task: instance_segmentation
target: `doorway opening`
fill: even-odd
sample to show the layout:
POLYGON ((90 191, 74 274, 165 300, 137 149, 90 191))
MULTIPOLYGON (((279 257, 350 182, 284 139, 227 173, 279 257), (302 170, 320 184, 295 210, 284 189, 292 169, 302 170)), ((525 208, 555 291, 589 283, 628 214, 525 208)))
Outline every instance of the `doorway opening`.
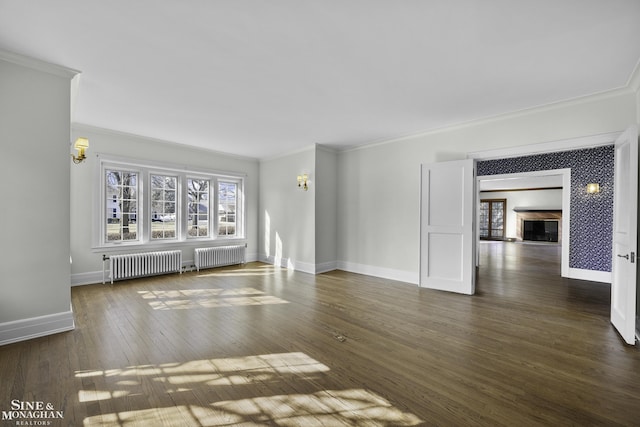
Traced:
MULTIPOLYGON (((559 252, 560 276, 569 278, 569 254, 570 236, 569 231, 571 180, 571 169, 556 169, 554 170, 527 172, 501 175, 481 176, 477 178, 478 198, 477 211, 479 240, 487 240, 482 238, 483 232, 483 200, 504 200, 504 213, 502 218, 501 237, 490 239, 516 244, 542 243, 562 246, 559 252)), ((477 259, 479 266, 480 256, 478 252, 477 259)))

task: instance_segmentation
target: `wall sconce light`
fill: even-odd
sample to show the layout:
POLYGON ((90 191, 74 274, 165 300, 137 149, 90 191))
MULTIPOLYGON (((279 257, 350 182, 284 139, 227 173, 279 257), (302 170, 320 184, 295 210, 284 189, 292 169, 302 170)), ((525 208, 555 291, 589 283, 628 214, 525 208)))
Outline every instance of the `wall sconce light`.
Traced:
POLYGON ((304 175, 298 175, 297 178, 298 187, 306 191, 308 190, 308 175, 306 174, 302 174, 304 175))
POLYGON ((599 193, 600 191, 600 187, 598 183, 588 183, 586 189, 587 193, 592 194, 599 193))
POLYGON ((74 149, 77 150, 78 154, 77 156, 71 154, 74 163, 78 164, 86 159, 85 151, 89 146, 89 142, 87 138, 83 137, 76 138, 74 145, 74 149))

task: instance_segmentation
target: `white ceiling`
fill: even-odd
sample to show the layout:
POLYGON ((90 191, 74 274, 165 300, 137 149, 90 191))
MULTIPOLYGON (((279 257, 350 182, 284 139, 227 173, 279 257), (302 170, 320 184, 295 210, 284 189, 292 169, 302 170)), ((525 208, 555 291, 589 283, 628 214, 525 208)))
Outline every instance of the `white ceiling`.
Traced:
POLYGON ((318 143, 341 148, 370 143, 623 87, 627 85, 640 57, 640 2, 636 0, 273 0, 135 0, 0 0, 0 48, 82 71, 74 122, 258 158, 273 156, 318 143))

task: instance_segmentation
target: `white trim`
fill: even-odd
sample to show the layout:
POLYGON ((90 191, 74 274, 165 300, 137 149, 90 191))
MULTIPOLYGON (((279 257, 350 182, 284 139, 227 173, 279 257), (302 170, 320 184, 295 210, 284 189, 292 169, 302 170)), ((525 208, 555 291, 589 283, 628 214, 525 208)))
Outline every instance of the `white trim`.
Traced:
MULTIPOLYGON (((278 265, 279 267, 314 275, 338 269, 337 266, 337 262, 331 262, 319 264, 298 261, 288 258, 282 258, 278 265)), ((264 254, 260 254, 258 261, 276 266, 276 261, 274 256, 267 256, 264 254)))
POLYGON ((297 271, 301 272, 316 275, 316 268, 315 264, 305 262, 297 261, 289 259, 288 262, 287 268, 297 271))
POLYGON ((315 143, 314 145, 310 145, 291 151, 262 158, 258 159, 260 163, 264 162, 268 162, 279 159, 302 153, 310 151, 316 152, 317 145, 315 143))
POLYGON ((333 146, 332 146, 320 144, 315 144, 317 151, 321 151, 332 154, 336 154, 340 152, 341 151, 333 146))
POLYGON ((65 312, 8 322, 0 324, 0 345, 4 345, 67 331, 73 330, 75 327, 73 312, 70 310, 65 312))
POLYGON ((473 158, 480 161, 485 160, 498 159, 514 157, 526 156, 544 153, 557 152, 593 148, 601 146, 612 145, 622 132, 611 132, 611 133, 560 140, 499 149, 471 152, 467 154, 467 158, 473 158))
POLYGON ((574 268, 570 268, 568 278, 595 282, 606 283, 610 284, 612 280, 612 272, 607 272, 574 268))
POLYGON ((260 261, 276 266, 290 270, 292 270, 310 274, 316 274, 316 266, 311 263, 296 261, 289 258, 282 258, 277 264, 274 256, 267 256, 263 254, 260 257, 260 261))
POLYGON ((122 137, 130 139, 137 139, 143 142, 150 142, 166 144, 182 150, 190 150, 216 154, 226 157, 239 159, 258 163, 258 159, 253 157, 238 155, 226 152, 209 149, 203 147, 156 138, 120 131, 93 126, 77 122, 73 122, 71 125, 72 132, 77 133, 82 133, 83 131, 103 134, 109 136, 122 137))
POLYGON ((71 287, 88 285, 97 284, 103 284, 103 271, 95 271, 93 272, 88 272, 72 274, 70 277, 71 287))
POLYGON ((627 85, 631 90, 635 92, 639 90, 640 88, 640 59, 639 59, 634 70, 631 74, 628 80, 627 85))
POLYGON ((481 118, 473 119, 455 124, 447 125, 431 129, 427 129, 420 131, 416 131, 400 135, 383 138, 366 143, 344 147, 339 150, 343 152, 349 152, 367 149, 417 138, 423 137, 461 130, 477 126, 487 125, 501 121, 512 119, 542 112, 551 111, 576 105, 580 105, 595 101, 604 100, 623 95, 627 95, 633 93, 632 87, 626 86, 565 100, 562 100, 548 104, 541 105, 481 118))
POLYGON ((118 156, 110 154, 100 153, 95 153, 100 165, 112 165, 118 167, 130 168, 130 167, 147 169, 156 173, 170 172, 177 173, 182 173, 207 176, 214 175, 218 177, 234 179, 239 179, 248 177, 247 173, 241 172, 237 172, 200 168, 192 168, 190 165, 165 162, 161 162, 129 157, 118 156))
POLYGON ((419 284, 419 273, 417 272, 392 269, 375 266, 343 261, 337 261, 337 269, 349 272, 377 277, 417 285, 419 284))
POLYGON ((337 266, 337 261, 332 261, 330 262, 316 264, 315 269, 315 274, 320 274, 324 273, 338 269, 337 266))
POLYGON ((26 56, 0 49, 0 59, 9 62, 43 72, 61 77, 69 78, 70 79, 81 73, 80 71, 66 67, 54 64, 31 57, 26 56))
POLYGON ((251 253, 246 253, 245 256, 245 260, 247 263, 250 262, 257 262, 259 259, 259 257, 257 253, 253 252, 251 253))

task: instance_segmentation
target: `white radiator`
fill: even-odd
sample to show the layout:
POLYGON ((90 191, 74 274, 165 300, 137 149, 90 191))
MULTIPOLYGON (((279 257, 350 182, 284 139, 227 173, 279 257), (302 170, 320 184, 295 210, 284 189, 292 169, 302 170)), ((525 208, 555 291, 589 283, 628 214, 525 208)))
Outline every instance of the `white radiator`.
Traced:
POLYGON ((194 252, 195 265, 198 272, 202 268, 207 268, 246 263, 245 262, 245 253, 246 249, 244 245, 236 245, 232 246, 224 246, 204 248, 196 248, 194 252))
POLYGON ((182 250, 173 250, 171 251, 162 251, 115 255, 109 257, 110 274, 111 284, 115 280, 177 272, 182 272, 182 250))

